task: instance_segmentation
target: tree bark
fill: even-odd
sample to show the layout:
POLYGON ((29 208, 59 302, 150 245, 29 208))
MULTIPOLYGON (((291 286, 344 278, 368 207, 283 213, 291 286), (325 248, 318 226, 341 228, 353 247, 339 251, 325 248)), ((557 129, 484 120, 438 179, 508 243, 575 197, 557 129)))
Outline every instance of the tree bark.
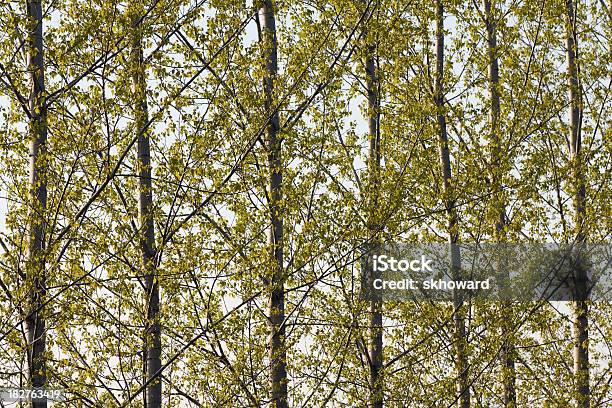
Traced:
MULTIPOLYGON (((367 100, 368 104, 368 142, 369 146, 368 161, 368 176, 370 181, 366 193, 369 199, 368 208, 368 232, 373 243, 378 242, 377 236, 380 234, 382 227, 380 223, 379 207, 380 171, 381 152, 380 145, 380 108, 379 81, 376 71, 376 45, 372 40, 366 46, 366 52, 364 64, 365 68, 367 100)), ((369 363, 370 374, 369 378, 370 392, 370 408, 382 408, 384 398, 382 369, 383 361, 382 305, 382 300, 376 291, 371 298, 369 308, 369 363)), ((380 278, 380 272, 372 270, 372 279, 380 278)), ((366 29, 365 36, 369 37, 366 29)))
POLYGON ((274 81, 278 71, 276 26, 274 6, 272 0, 264 0, 259 12, 259 17, 266 64, 266 74, 264 80, 265 106, 267 114, 272 114, 267 127, 266 136, 267 162, 269 171, 268 179, 270 218, 270 227, 268 233, 268 243, 270 247, 271 273, 268 282, 269 296, 268 300, 269 328, 268 352, 270 365, 269 370, 269 377, 271 392, 271 401, 270 406, 274 408, 284 408, 288 407, 285 335, 285 312, 284 273, 283 260, 284 256, 283 245, 282 173, 281 140, 278 135, 280 124, 278 111, 271 112, 274 108, 274 81))
MULTIPOLYGON (((28 381, 32 387, 45 387, 47 382, 45 353, 46 335, 43 304, 46 294, 45 247, 45 215, 47 204, 46 144, 47 140, 47 108, 44 99, 45 94, 43 26, 43 14, 41 0, 28 0, 27 5, 27 15, 30 20, 27 34, 28 68, 31 85, 29 100, 30 121, 29 126, 30 137, 29 158, 29 183, 30 205, 27 260, 28 265, 26 278, 29 286, 28 313, 26 320, 26 328, 28 340, 28 381)), ((47 403, 44 399, 30 403, 33 408, 46 408, 47 403)))
MULTIPOLYGON (((568 74, 569 120, 569 149, 572 172, 571 179, 572 196, 576 236, 575 243, 579 249, 586 241, 586 236, 584 228, 586 193, 584 177, 584 165, 581 153, 582 96, 579 78, 579 71, 577 59, 578 47, 576 32, 576 22, 575 7, 572 0, 567 0, 565 12, 566 22, 566 54, 568 74)), ((574 335, 574 344, 573 351, 576 403, 577 407, 586 408, 590 406, 590 377, 588 343, 589 335, 588 330, 587 277, 585 268, 577 267, 574 273, 577 284, 576 298, 573 303, 574 309, 573 325, 574 335)))
POLYGON ((156 251, 155 246, 150 144, 150 134, 145 129, 148 119, 148 111, 146 91, 146 73, 143 60, 141 18, 137 13, 132 16, 132 32, 130 56, 130 65, 132 82, 133 104, 135 123, 135 131, 138 135, 137 144, 137 160, 139 199, 139 231, 140 261, 145 280, 146 329, 145 334, 145 362, 144 373, 145 381, 150 381, 146 388, 144 400, 144 406, 148 408, 161 408, 162 385, 161 376, 158 372, 161 367, 161 331, 159 317, 160 302, 159 295, 159 285, 156 272, 155 257, 156 251))
MULTIPOLYGON (((450 158, 444 101, 444 6, 441 0, 436 0, 436 68, 434 97, 437 113, 439 152, 441 170, 443 178, 442 182, 447 223, 451 265, 451 275, 455 280, 460 273, 461 261, 459 242, 459 225, 452 185, 452 172, 450 158)), ((453 293, 455 311, 454 320, 454 326, 457 380, 458 403, 461 408, 468 408, 470 404, 470 394, 468 372, 468 361, 465 345, 466 329, 463 308, 463 297, 459 291, 453 293)))
MULTIPOLYGON (((489 114, 490 135, 492 144, 492 187, 493 191, 492 198, 492 205, 495 212, 495 239, 497 243, 505 242, 505 228, 506 224, 505 203, 501 178, 505 168, 503 164, 504 159, 501 144, 501 137, 499 127, 500 114, 499 69, 497 46, 497 30, 495 18, 493 14, 491 0, 484 0, 485 20, 487 35, 489 84, 490 105, 489 114)), ((516 408, 516 382, 515 359, 515 348, 512 340, 511 325, 512 312, 509 305, 504 305, 502 312, 503 316, 502 329, 502 348, 501 352, 502 366, 502 378, 504 394, 504 406, 508 408, 516 408)), ((498 262, 498 267, 504 268, 502 258, 498 262)), ((507 274, 505 269, 502 273, 507 274)))

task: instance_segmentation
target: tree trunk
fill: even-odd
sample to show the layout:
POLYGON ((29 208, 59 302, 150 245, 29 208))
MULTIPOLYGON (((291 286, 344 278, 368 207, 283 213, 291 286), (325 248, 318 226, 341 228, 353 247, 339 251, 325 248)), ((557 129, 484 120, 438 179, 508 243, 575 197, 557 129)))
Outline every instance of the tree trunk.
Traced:
MULTIPOLYGON (((576 233, 576 245, 580 248, 586 241, 584 227, 586 190, 584 179, 584 165, 581 153, 581 133, 582 97, 579 79, 577 58, 578 48, 576 33, 576 19, 575 10, 572 0, 566 0, 566 55, 568 68, 569 108, 569 147, 573 173, 571 183, 576 233)), ((573 351, 576 403, 578 407, 584 408, 590 406, 590 400, 588 338, 589 338, 588 329, 587 278, 585 269, 579 267, 574 271, 577 284, 577 296, 574 302, 574 347, 573 351)))
MULTIPOLYGON (((503 163, 504 158, 501 143, 501 137, 499 129, 500 107, 499 78, 499 69, 497 45, 497 32, 495 18, 491 9, 491 0, 484 0, 485 22, 487 33, 488 63, 489 78, 490 110, 489 120, 492 149, 492 187, 493 191, 492 198, 492 206, 495 213, 495 239, 497 243, 505 242, 505 226, 506 222, 505 203, 501 178, 505 170, 503 163)), ((516 408, 516 391, 515 350, 512 339, 511 326, 512 311, 507 304, 503 309, 502 336, 502 375, 504 398, 504 406, 508 408, 516 408)), ((499 259, 498 267, 504 268, 503 259, 499 259)), ((506 275, 509 271, 503 271, 506 275)))
POLYGON ((139 197, 138 201, 139 209, 139 242, 141 257, 141 266, 145 279, 146 328, 145 333, 145 362, 144 373, 145 381, 152 381, 147 385, 144 406, 148 408, 161 408, 162 383, 161 375, 157 374, 161 367, 161 331, 159 319, 160 302, 158 280, 156 274, 154 224, 151 170, 150 139, 149 132, 144 130, 148 120, 148 110, 146 96, 146 74, 143 62, 142 39, 142 30, 139 22, 141 17, 136 14, 132 18, 133 31, 131 40, 130 63, 132 82, 133 104, 135 119, 135 130, 138 134, 137 147, 137 158, 139 197))
MULTIPOLYGON (((368 176, 370 181, 366 193, 369 197, 368 210, 368 232, 373 243, 378 242, 377 236, 381 231, 378 194, 380 187, 380 163, 381 159, 380 140, 380 109, 379 82, 376 71, 376 44, 371 40, 366 46, 365 64, 366 87, 368 103, 368 137, 369 145, 368 168, 368 176)), ((383 364, 382 300, 377 292, 370 301, 369 310, 370 322, 369 327, 370 397, 370 408, 382 408, 384 395, 383 388, 383 381, 381 369, 383 364)), ((380 272, 372 270, 372 279, 380 278, 380 272)))
MULTIPOLYGON (((46 294, 45 249, 45 215, 47 203, 46 145, 47 137, 47 108, 44 100, 45 88, 44 70, 43 15, 41 0, 29 0, 27 4, 27 15, 30 20, 27 38, 28 60, 28 70, 30 77, 31 87, 29 99, 30 123, 29 173, 30 205, 27 260, 28 264, 26 278, 29 286, 28 311, 26 326, 28 341, 28 380, 31 387, 46 387, 46 364, 45 351, 46 337, 43 305, 46 294)), ((45 408, 48 404, 43 400, 30 403, 33 408, 45 408)))
MULTIPOLYGON (((282 196, 282 175, 281 140, 278 136, 280 124, 279 115, 276 110, 272 115, 267 127, 266 138, 267 160, 269 171, 268 186, 269 190, 270 226, 268 237, 272 270, 268 281, 269 291, 268 307, 269 321, 269 377, 271 392, 271 408, 284 408, 288 407, 285 335, 285 314, 283 252, 283 221, 282 196)), ((274 107, 274 80, 278 71, 276 26, 273 0, 264 0, 259 12, 259 16, 266 63, 266 74, 264 80, 265 104, 267 115, 271 114, 274 107)))
MULTIPOLYGON (((436 0, 436 68, 434 97, 437 113, 440 164, 443 178, 442 182, 443 188, 445 210, 447 221, 451 262, 451 275, 455 280, 460 273, 461 257, 459 245, 459 231, 458 218, 451 184, 452 176, 444 102, 444 7, 441 0, 436 0)), ((465 408, 470 407, 470 394, 468 372, 468 364, 465 346, 466 329, 463 309, 463 296, 458 292, 453 292, 455 310, 454 323, 457 381, 457 387, 459 406, 465 408)))

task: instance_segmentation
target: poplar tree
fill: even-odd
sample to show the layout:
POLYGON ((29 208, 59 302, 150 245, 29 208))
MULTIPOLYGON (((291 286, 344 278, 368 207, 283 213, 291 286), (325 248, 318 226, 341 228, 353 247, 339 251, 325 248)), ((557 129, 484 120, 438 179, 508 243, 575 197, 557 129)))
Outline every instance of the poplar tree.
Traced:
MULTIPOLYGON (((510 154, 509 149, 504 150, 503 138, 501 133, 500 118, 501 114, 500 97, 499 48, 497 42, 497 16, 496 10, 491 0, 483 0, 484 16, 484 21, 486 28, 486 37, 488 61, 489 115, 489 124, 490 140, 492 144, 490 161, 491 171, 492 207, 495 230, 494 235, 495 242, 504 245, 506 234, 505 186, 502 180, 507 169, 505 163, 508 159, 506 155, 510 154)), ((502 365, 502 374, 504 394, 504 407, 516 407, 516 377, 514 355, 514 346, 511 339, 512 335, 511 331, 512 310, 509 304, 501 306, 503 310, 502 337, 502 349, 501 353, 502 365)), ((501 273, 505 274, 504 278, 508 279, 508 273, 504 260, 500 259, 497 266, 502 269, 501 273)))
POLYGON ((130 2, 128 6, 131 18, 129 65, 131 72, 131 84, 134 118, 134 131, 137 142, 138 199, 140 263, 145 285, 145 325, 143 358, 144 362, 144 381, 147 385, 144 403, 146 407, 155 408, 161 407, 162 390, 161 371, 161 333, 159 317, 160 306, 159 289, 159 280, 156 273, 156 254, 155 243, 151 151, 147 97, 146 67, 143 58, 143 29, 144 9, 141 4, 130 2))
MULTIPOLYGON (((574 215, 575 237, 573 244, 577 247, 578 251, 583 251, 587 238, 585 228, 586 209, 585 162, 581 151, 582 137, 581 123, 582 123, 583 105, 581 85, 579 77, 579 60, 577 35, 576 12, 576 6, 572 0, 566 0, 565 5, 565 39, 567 66, 568 105, 569 155, 572 170, 569 179, 574 215)), ((574 338, 573 353, 573 359, 575 382, 575 396, 577 406, 586 408, 590 406, 590 378, 589 355, 588 285, 588 278, 586 269, 578 264, 573 274, 576 281, 576 298, 573 303, 574 312, 573 323, 573 334, 574 338)))
POLYGON ((268 239, 270 259, 270 272, 266 279, 267 291, 269 291, 268 304, 269 335, 268 344, 269 372, 271 399, 271 407, 278 408, 288 407, 288 382, 286 364, 287 353, 285 343, 286 324, 285 317, 285 308, 283 228, 283 218, 284 208, 282 187, 283 173, 283 166, 281 153, 280 122, 279 114, 275 104, 275 79, 278 71, 277 40, 276 29, 275 6, 271 0, 264 0, 259 9, 258 17, 261 30, 261 39, 265 62, 264 93, 266 114, 271 116, 267 119, 265 145, 267 157, 268 185, 268 202, 269 220, 268 239))
MULTIPOLYGON (((367 188, 365 192, 367 201, 368 215, 367 225, 368 237, 375 247, 379 241, 383 226, 381 222, 380 179, 381 154, 380 109, 380 84, 377 74, 377 45, 378 33, 365 29, 364 34, 366 41, 364 48, 364 58, 365 88, 367 100, 368 142, 367 176, 368 180, 367 188)), ((379 295, 374 295, 370 301, 369 308, 369 347, 368 354, 370 390, 370 407, 375 408, 382 408, 384 383, 382 372, 383 364, 383 329, 382 300, 379 295)), ((374 7, 370 9, 365 9, 368 14, 367 20, 371 20, 374 7)), ((372 280, 379 278, 380 273, 372 270, 372 280)))
MULTIPOLYGON (((29 186, 30 192, 29 201, 30 205, 27 266, 26 279, 29 286, 29 295, 26 318, 28 365, 29 369, 28 382, 32 387, 41 388, 45 386, 47 381, 46 347, 45 346, 47 333, 45 325, 46 275, 45 255, 47 192, 47 108, 45 84, 45 69, 43 31, 43 6, 40 0, 29 0, 26 4, 27 9, 26 44, 28 55, 28 63, 27 70, 30 77, 29 114, 29 186)), ((44 408, 48 405, 45 400, 32 402, 32 408, 44 408)))
MULTIPOLYGON (((436 0, 436 62, 434 100, 437 112, 436 112, 439 154, 443 200, 447 222, 447 229, 450 259, 450 276, 454 279, 459 279, 461 271, 461 264, 459 222, 453 188, 453 180, 445 108, 444 77, 444 5, 442 0, 436 0)), ((457 398, 460 408, 466 408, 470 406, 470 389, 467 352, 465 345, 466 332, 463 295, 459 292, 453 292, 454 314, 454 336, 453 340, 456 354, 455 366, 457 377, 457 398)))

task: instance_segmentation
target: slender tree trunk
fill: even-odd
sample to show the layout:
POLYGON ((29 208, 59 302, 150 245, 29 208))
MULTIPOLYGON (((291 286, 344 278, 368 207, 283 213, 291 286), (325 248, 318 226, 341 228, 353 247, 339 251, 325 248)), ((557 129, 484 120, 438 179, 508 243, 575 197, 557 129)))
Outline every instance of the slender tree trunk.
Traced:
MULTIPOLYGON (((368 103, 368 136, 369 146, 368 169, 369 184, 366 193, 369 201, 368 206, 369 211, 368 228, 370 237, 374 243, 378 242, 377 237, 381 230, 379 210, 380 168, 381 155, 380 144, 380 109, 379 82, 376 71, 376 46, 371 40, 366 46, 365 64, 366 87, 368 103)), ((370 301, 369 310, 370 322, 369 326, 370 398, 370 408, 382 408, 384 395, 382 374, 383 356, 382 309, 382 300, 378 293, 374 293, 370 301)), ((376 279, 380 277, 380 272, 372 271, 376 275, 371 278, 376 279)))
MULTIPOLYGON (((586 191, 584 179, 584 165, 581 153, 581 135, 582 97, 580 85, 577 59, 578 47, 576 35, 576 18, 574 5, 572 0, 566 0, 566 55, 568 68, 569 108, 569 141, 570 159, 572 163, 572 182, 574 214, 576 233, 576 243, 579 247, 587 241, 584 229, 586 191)), ((578 267, 575 272, 575 276, 577 283, 577 297, 574 303, 574 347, 573 351, 576 403, 577 407, 585 408, 590 406, 590 384, 588 341, 589 337, 588 330, 587 278, 585 269, 578 267)))
POLYGON ((130 64, 132 82, 133 106, 135 117, 135 131, 138 132, 137 151, 139 199, 138 198, 140 231, 139 240, 141 256, 141 265, 145 278, 146 329, 145 334, 145 364, 144 373, 145 381, 149 381, 155 377, 147 386, 143 405, 148 408, 161 408, 162 383, 161 375, 157 374, 161 367, 161 331, 159 319, 160 300, 159 295, 159 286, 156 272, 155 257, 156 251, 155 246, 150 147, 150 134, 144 129, 148 121, 148 110, 146 96, 146 74, 143 62, 142 39, 142 30, 139 23, 140 16, 135 14, 132 19, 133 30, 131 39, 130 64))
MULTIPOLYGON (((46 337, 43 305, 46 296, 45 247, 45 215, 47 203, 46 145, 47 137, 47 108, 44 100, 45 86, 44 70, 43 15, 41 0, 29 0, 27 4, 27 15, 30 20, 27 38, 28 64, 31 86, 29 99, 30 121, 30 163, 29 179, 31 208, 29 217, 27 282, 29 286, 28 311, 26 326, 28 341, 28 350, 29 382, 32 387, 43 387, 47 385, 45 349, 46 337)), ((31 403, 32 408, 45 408, 47 404, 44 400, 31 403)))
MULTIPOLYGON (((270 292, 268 302, 269 324, 269 377, 271 392, 271 408, 288 408, 288 401, 285 340, 285 315, 283 251, 282 170, 281 147, 281 140, 278 135, 280 124, 278 112, 274 112, 267 128, 266 138, 267 158, 269 173, 268 181, 270 214, 270 226, 268 238, 272 268, 271 274, 268 284, 270 292)), ((259 16, 266 63, 266 75, 264 79, 265 105, 267 114, 272 113, 274 97, 274 81, 278 71, 276 26, 273 0, 264 0, 259 12, 259 16)))
MULTIPOLYGON (((434 98, 437 114, 440 164, 443 178, 442 183, 443 187, 444 201, 449 237, 449 242, 451 261, 451 275, 455 278, 460 273, 461 257, 459 245, 459 225, 453 190, 451 185, 452 175, 446 121, 444 110, 444 9, 442 0, 436 0, 436 68, 434 98)), ((468 372, 468 363, 465 345, 466 329, 463 309, 463 297, 459 292, 455 292, 454 297, 455 317, 454 315, 457 387, 459 407, 466 408, 470 406, 470 394, 468 372)))
MULTIPOLYGON (((492 205, 495 212, 495 239, 497 243, 505 242, 505 227, 506 223, 505 204, 501 179, 505 168, 503 164, 504 158, 501 143, 501 137, 499 129, 500 111, 499 74, 499 67, 497 45, 497 29, 495 19, 492 10, 491 0, 484 0, 485 20, 487 36, 489 83, 490 105, 490 132, 492 147, 492 205)), ((504 406, 508 408, 516 408, 516 391, 515 350, 512 338, 511 327, 512 311, 508 305, 503 308, 502 337, 503 342, 501 355, 502 361, 502 376, 504 395, 504 406)), ((501 258, 497 266, 504 268, 503 262, 501 258)))

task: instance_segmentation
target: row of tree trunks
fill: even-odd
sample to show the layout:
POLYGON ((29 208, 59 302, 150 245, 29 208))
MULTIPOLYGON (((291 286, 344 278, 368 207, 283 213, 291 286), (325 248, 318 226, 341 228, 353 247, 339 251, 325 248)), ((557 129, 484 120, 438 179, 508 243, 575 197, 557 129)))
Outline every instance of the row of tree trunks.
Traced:
MULTIPOLYGON (((29 100, 29 129, 30 137, 29 170, 30 205, 26 275, 29 291, 26 317, 28 380, 32 387, 46 387, 44 299, 46 295, 45 238, 45 215, 47 204, 46 158, 47 132, 47 110, 45 102, 43 12, 41 0, 27 0, 27 14, 30 20, 27 39, 28 69, 31 85, 29 100)), ((268 341, 271 406, 275 408, 288 407, 285 331, 285 276, 284 272, 282 186, 283 170, 279 114, 274 108, 274 85, 278 71, 275 8, 272 0, 263 0, 259 14, 266 69, 263 85, 268 124, 265 141, 268 170, 270 271, 267 276, 269 333, 268 341)), ((135 15, 132 21, 133 28, 129 58, 131 74, 137 151, 140 261, 145 280, 145 298, 146 312, 144 381, 148 382, 144 400, 145 407, 159 408, 162 400, 161 353, 160 298, 156 264, 150 132, 146 131, 148 121, 146 70, 144 64, 140 16, 135 15)), ((581 148, 582 96, 579 77, 575 6, 571 0, 565 1, 569 113, 569 155, 573 171, 571 182, 576 244, 587 242, 583 224, 586 216, 585 164, 581 148)), ((434 98, 436 113, 440 163, 452 273, 458 275, 461 263, 459 221, 456 208, 445 111, 444 72, 444 0, 436 0, 436 64, 434 98)), ((367 228, 374 243, 382 230, 378 213, 381 157, 380 109, 380 85, 377 71, 376 43, 369 39, 365 49, 364 62, 368 111, 368 207, 370 211, 367 228)), ((502 168, 503 155, 500 131, 499 55, 497 49, 497 29, 491 0, 483 0, 487 37, 490 104, 489 117, 492 151, 494 205, 497 212, 495 225, 496 241, 504 242, 506 222, 505 205, 502 190, 501 174, 495 167, 502 168)), ((576 403, 581 408, 590 407, 587 287, 578 285, 578 298, 574 303, 574 347, 573 351, 576 403)), ((370 407, 383 407, 383 353, 382 300, 374 297, 369 304, 369 321, 370 407)), ((463 299, 457 294, 454 301, 455 310, 454 323, 458 402, 461 408, 470 407, 469 364, 465 345, 466 333, 463 299)), ((504 400, 505 407, 515 407, 517 402, 516 389, 515 350, 508 327, 504 326, 502 355, 504 400)), ((576 273, 579 283, 585 283, 587 278, 583 269, 577 268, 576 273)), ((47 408, 45 400, 30 403, 33 408, 47 408)))

